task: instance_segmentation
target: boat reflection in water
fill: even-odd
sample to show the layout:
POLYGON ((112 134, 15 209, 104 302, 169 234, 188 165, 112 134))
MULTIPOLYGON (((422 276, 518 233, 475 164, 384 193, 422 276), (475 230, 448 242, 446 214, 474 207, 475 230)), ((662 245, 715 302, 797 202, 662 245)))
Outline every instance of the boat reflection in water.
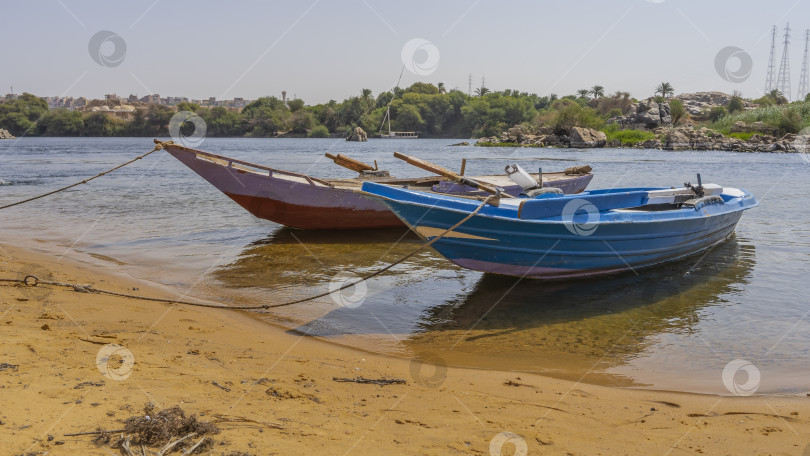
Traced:
MULTIPOLYGON (((274 303, 325 293, 333 282, 342 285, 341 279, 352 274, 360 276, 373 272, 410 253, 424 243, 406 227, 388 229, 332 231, 306 231, 281 228, 266 238, 248 245, 234 262, 214 272, 215 278, 235 296, 234 301, 245 304, 274 303)), ((365 300, 343 306, 340 297, 354 295, 353 289, 302 304, 274 309, 260 315, 265 319, 305 334, 330 338, 343 343, 386 353, 407 355, 407 350, 398 340, 419 329, 418 324, 426 308, 453 296, 461 288, 470 289, 480 275, 454 266, 427 248, 386 273, 365 283, 365 300)))
POLYGON ((624 364, 654 348, 654 337, 664 333, 691 334, 712 305, 723 303, 728 295, 740 292, 748 281, 755 262, 755 251, 753 245, 733 237, 707 253, 642 271, 637 275, 631 273, 595 280, 546 283, 484 274, 472 292, 429 309, 420 323, 421 329, 404 342, 413 353, 432 352, 449 365, 492 368, 542 373, 564 378, 629 386, 641 384, 633 378, 605 374, 607 370, 624 364))
MULTIPOLYGON (((544 282, 477 273, 454 266, 427 249, 386 274, 368 281, 366 299, 356 306, 344 306, 329 297, 305 304, 276 309, 260 315, 298 333, 316 336, 373 351, 404 356, 432 353, 448 365, 534 372, 566 378, 589 381, 625 385, 639 385, 635 379, 605 373, 653 350, 656 336, 666 333, 689 334, 712 305, 723 302, 746 285, 755 261, 754 246, 733 236, 707 253, 642 271, 583 281, 544 282)), ((216 272, 217 279, 249 300, 269 303, 326 292, 336 273, 348 270, 363 276, 411 252, 423 242, 403 229, 321 233, 280 229, 271 236, 248 246, 234 263, 216 272)))

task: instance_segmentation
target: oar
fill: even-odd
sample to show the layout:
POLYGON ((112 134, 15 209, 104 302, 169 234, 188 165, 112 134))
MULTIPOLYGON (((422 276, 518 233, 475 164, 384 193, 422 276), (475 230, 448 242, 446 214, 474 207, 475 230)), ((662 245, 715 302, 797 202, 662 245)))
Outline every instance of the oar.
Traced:
POLYGON ((409 156, 398 152, 393 152, 395 157, 424 170, 432 172, 443 176, 457 183, 471 187, 480 189, 492 194, 500 194, 507 197, 514 197, 508 194, 501 189, 492 186, 460 175, 452 171, 419 158, 409 156))
POLYGON ((371 171, 376 169, 376 168, 364 163, 354 159, 339 154, 336 156, 329 153, 325 153, 326 157, 333 160, 335 164, 360 173, 364 171, 371 171))

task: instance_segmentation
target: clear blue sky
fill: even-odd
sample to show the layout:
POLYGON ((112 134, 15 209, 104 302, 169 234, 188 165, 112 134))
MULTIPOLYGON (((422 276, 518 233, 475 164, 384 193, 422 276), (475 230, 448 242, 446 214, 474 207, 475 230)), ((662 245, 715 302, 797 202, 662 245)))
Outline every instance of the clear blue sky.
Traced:
MULTIPOLYGON (((220 98, 278 96, 283 89, 310 104, 344 98, 368 87, 376 94, 393 86, 402 67, 402 47, 415 37, 429 41, 439 50, 439 63, 431 74, 421 76, 405 71, 402 87, 419 80, 467 90, 467 75, 472 73, 477 88, 483 75, 490 90, 517 89, 543 94, 568 94, 600 83, 609 92, 624 90, 639 98, 649 96, 660 81, 672 82, 677 93, 708 90, 739 91, 749 98, 761 95, 764 86, 772 25, 779 25, 779 36, 788 20, 793 30, 791 65, 792 92, 797 91, 804 44, 804 29, 810 26, 810 2, 773 0, 768 2, 673 0, 551 1, 433 1, 326 0, 217 2, 194 0, 100 1, 36 0, 3 3, 0 31, 3 58, 0 67, 0 93, 29 91, 36 94, 99 97, 106 93, 220 98), (739 84, 723 80, 715 69, 715 55, 726 46, 736 46, 750 54, 754 66, 749 78, 739 84), (91 37, 102 29, 121 35, 127 46, 125 58, 119 66, 105 67, 95 63, 87 50, 91 37)), ((777 66, 783 48, 777 45, 777 66)), ((416 60, 427 58, 425 52, 419 52, 416 60)))

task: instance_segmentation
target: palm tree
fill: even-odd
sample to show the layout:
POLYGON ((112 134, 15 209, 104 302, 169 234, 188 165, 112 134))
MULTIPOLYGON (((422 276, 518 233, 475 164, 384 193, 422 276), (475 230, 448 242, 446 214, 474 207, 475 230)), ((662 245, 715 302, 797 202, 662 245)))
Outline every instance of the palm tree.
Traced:
POLYGON ((781 91, 777 89, 773 89, 766 95, 767 97, 772 99, 775 104, 779 105, 787 103, 787 99, 784 96, 781 91))
POLYGON ((595 97, 593 98, 600 98, 604 96, 604 87, 599 85, 595 85, 590 89, 590 93, 595 97))
POLYGON ((437 85, 439 92, 442 94, 446 93, 446 90, 444 82, 439 82, 437 85))
POLYGON ((581 98, 589 98, 587 97, 591 94, 591 90, 587 89, 581 89, 577 91, 578 96, 581 98))
POLYGON ((655 90, 655 94, 660 93, 662 97, 667 98, 670 96, 674 95, 674 89, 672 85, 670 83, 666 82, 662 82, 655 90))
POLYGON ((364 112, 368 112, 375 107, 375 101, 372 96, 373 92, 369 89, 362 89, 362 103, 364 112))
POLYGON ((475 90, 475 95, 481 97, 485 95, 490 91, 488 88, 484 87, 480 87, 475 90))

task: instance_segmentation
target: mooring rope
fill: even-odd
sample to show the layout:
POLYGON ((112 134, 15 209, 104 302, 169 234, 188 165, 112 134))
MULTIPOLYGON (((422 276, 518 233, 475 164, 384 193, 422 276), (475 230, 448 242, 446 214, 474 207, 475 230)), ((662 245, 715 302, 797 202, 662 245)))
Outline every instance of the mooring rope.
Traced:
MULTIPOLYGON (((268 304, 253 306, 239 306, 217 305, 198 302, 158 298, 122 293, 96 288, 90 285, 53 281, 44 281, 33 275, 27 275, 22 279, 0 278, 0 282, 21 284, 30 287, 35 287, 39 285, 47 285, 73 288, 76 292, 94 293, 157 302, 169 303, 201 307, 235 310, 256 310, 283 307, 310 301, 336 293, 366 281, 383 273, 413 256, 431 245, 472 218, 487 204, 498 195, 490 195, 483 200, 477 208, 457 223, 440 234, 394 262, 372 273, 362 277, 358 280, 347 284, 335 290, 300 299, 278 304, 268 304)), ((84 183, 127 165, 163 148, 163 145, 171 142, 158 143, 153 150, 123 164, 85 180, 60 189, 15 203, 0 207, 2 209, 25 203, 84 183)))
POLYGON ((21 284, 25 286, 34 287, 41 285, 48 285, 72 288, 77 292, 102 294, 135 299, 157 302, 169 303, 201 307, 234 310, 256 310, 283 307, 310 301, 336 293, 366 281, 385 272, 433 244, 472 218, 487 204, 496 196, 490 195, 482 201, 478 207, 460 221, 440 234, 399 259, 372 273, 362 277, 335 290, 300 299, 278 304, 266 304, 254 306, 239 306, 217 305, 198 302, 159 298, 117 292, 96 288, 91 285, 87 285, 55 281, 44 281, 33 275, 27 275, 22 279, 0 278, 0 282, 21 284))
POLYGON ((174 142, 168 141, 164 143, 162 142, 157 143, 154 149, 150 151, 124 163, 102 172, 94 176, 61 188, 20 201, 2 206, 0 206, 0 210, 16 206, 48 196, 57 193, 64 191, 79 185, 84 184, 97 178, 124 167, 153 153, 159 150, 163 149, 164 144, 169 144, 174 142))

